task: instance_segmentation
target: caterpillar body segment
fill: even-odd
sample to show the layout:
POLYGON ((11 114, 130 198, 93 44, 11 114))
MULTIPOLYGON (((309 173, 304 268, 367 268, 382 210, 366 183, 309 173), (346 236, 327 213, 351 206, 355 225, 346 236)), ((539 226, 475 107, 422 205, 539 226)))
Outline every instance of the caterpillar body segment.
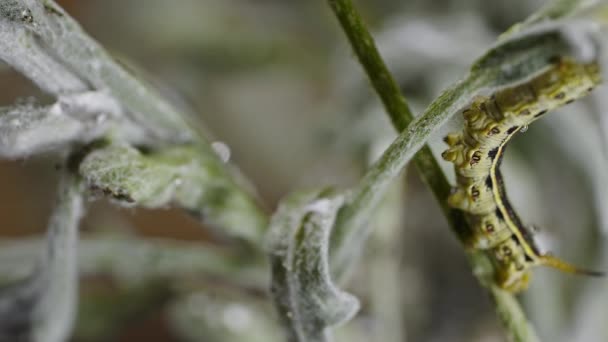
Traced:
POLYGON ((456 176, 456 185, 447 200, 449 206, 462 210, 472 231, 470 241, 466 242, 470 248, 485 250, 496 267, 495 280, 496 284, 507 291, 518 292, 525 289, 531 276, 530 267, 537 265, 543 265, 559 269, 566 272, 596 275, 600 273, 580 269, 551 256, 543 255, 536 245, 529 230, 524 226, 508 200, 500 169, 505 147, 515 134, 551 110, 569 103, 588 94, 600 81, 600 71, 597 63, 582 64, 566 58, 556 60, 551 68, 524 83, 500 90, 487 97, 477 97, 462 113, 464 117, 464 126, 461 132, 448 134, 444 140, 448 146, 441 156, 446 160, 453 163, 456 176))

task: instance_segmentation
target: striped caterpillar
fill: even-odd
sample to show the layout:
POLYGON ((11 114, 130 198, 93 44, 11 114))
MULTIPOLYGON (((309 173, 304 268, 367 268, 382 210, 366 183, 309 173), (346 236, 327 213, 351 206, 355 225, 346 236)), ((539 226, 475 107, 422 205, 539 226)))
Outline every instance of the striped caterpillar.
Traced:
POLYGON ((547 112, 584 96, 600 83, 600 73, 598 63, 581 64, 569 59, 561 58, 555 60, 550 68, 527 82, 497 91, 490 97, 478 97, 463 112, 465 123, 462 133, 449 133, 444 140, 450 147, 441 154, 445 160, 454 163, 457 184, 448 199, 448 206, 464 211, 466 219, 472 230, 471 239, 466 244, 472 248, 486 250, 495 267, 495 281, 498 286, 510 292, 518 292, 527 288, 532 266, 543 265, 555 268, 565 272, 599 276, 600 272, 581 269, 550 255, 541 253, 528 228, 524 226, 509 202, 499 167, 507 144, 514 135, 547 112))

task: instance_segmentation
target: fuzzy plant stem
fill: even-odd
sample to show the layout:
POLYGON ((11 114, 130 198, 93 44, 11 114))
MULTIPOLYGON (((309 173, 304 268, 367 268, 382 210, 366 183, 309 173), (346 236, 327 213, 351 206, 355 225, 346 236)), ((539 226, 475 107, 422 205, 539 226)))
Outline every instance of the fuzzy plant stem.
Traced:
MULTIPOLYGON (((357 57, 378 95, 381 99, 386 111, 390 118, 393 125, 398 132, 404 131, 413 120, 414 116, 401 92, 397 83, 391 74, 381 56, 370 33, 357 10, 350 0, 329 0, 330 5, 341 25, 357 57)), ((451 187, 429 147, 425 144, 414 158, 414 162, 423 179, 430 187, 445 213, 450 210, 445 203, 445 199, 449 193, 451 187)), ((372 206, 383 198, 383 192, 376 192, 371 199, 372 206)), ((349 214, 343 213, 339 216, 338 226, 341 220, 347 220, 345 216, 356 215, 364 215, 362 210, 355 213, 349 214)), ((349 220, 358 221, 350 217, 349 220)), ((343 236, 341 233, 335 236, 343 236)), ((340 245, 337 241, 334 245, 340 245)))
MULTIPOLYGON (((349 40, 356 55, 368 76, 371 83, 381 99, 388 114, 396 130, 403 132, 414 118, 410 109, 397 84, 382 59, 373 39, 356 8, 350 0, 327 0, 349 40)), ((441 207, 452 229, 461 237, 462 225, 466 224, 462 218, 462 214, 447 206, 446 200, 451 187, 429 147, 425 144, 413 159, 416 166, 422 178, 430 188, 441 207)), ((492 287, 490 293, 500 318, 514 340, 523 341, 537 341, 536 335, 532 327, 528 322, 521 308, 513 296, 492 287)), ((348 216, 357 215, 367 215, 366 210, 350 211, 346 205, 340 213, 336 227, 340 227, 341 220, 357 222, 348 216)), ((370 197, 374 197, 365 204, 375 208, 377 202, 382 198, 384 191, 379 191, 370 197)), ((482 256, 472 256, 470 260, 473 268, 477 266, 475 261, 482 256)), ((339 248, 340 241, 335 241, 334 248, 339 248)), ((338 232, 338 236, 347 236, 338 232)))
POLYGON ((82 189, 81 181, 75 176, 66 172, 59 186, 57 206, 50 220, 47 236, 47 250, 42 262, 41 279, 45 284, 40 295, 38 303, 34 312, 34 341, 65 341, 70 334, 76 317, 76 310, 78 291, 78 260, 77 251, 79 222, 84 212, 82 189))
POLYGON ((82 188, 79 180, 75 177, 66 173, 59 187, 56 207, 49 223, 46 240, 46 249, 32 275, 22 281, 2 290, 0 294, 0 341, 60 342, 65 341, 69 337, 75 320, 78 289, 78 269, 77 262, 78 224, 83 212, 82 195, 82 188))

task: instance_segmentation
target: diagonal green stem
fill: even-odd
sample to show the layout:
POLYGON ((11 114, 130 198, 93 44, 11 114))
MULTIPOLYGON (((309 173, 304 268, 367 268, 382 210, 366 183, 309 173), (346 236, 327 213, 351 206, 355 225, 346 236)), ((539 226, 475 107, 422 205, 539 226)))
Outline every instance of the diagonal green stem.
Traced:
POLYGON ((410 109, 405 98, 401 95, 399 87, 395 80, 382 59, 373 39, 361 17, 350 1, 336 0, 328 0, 329 3, 346 34, 355 53, 382 101, 391 120, 396 129, 400 131, 404 130, 413 119, 413 114, 410 109))
MULTIPOLYGON (((383 103, 387 113, 390 117, 393 124, 398 131, 404 131, 414 119, 411 111, 396 82, 388 70, 377 49, 373 39, 357 10, 350 0, 327 0, 340 23, 350 42, 354 51, 383 103)), ((347 264, 352 263, 353 257, 343 250, 352 249, 349 240, 365 241, 356 225, 362 225, 381 199, 388 185, 402 167, 391 168, 391 154, 386 152, 382 159, 373 167, 352 194, 353 201, 347 205, 340 211, 333 236, 332 247, 337 260, 332 260, 339 277, 349 268, 347 264)), ((414 162, 422 178, 430 188, 437 200, 453 231, 461 238, 467 229, 461 213, 448 207, 445 200, 451 187, 428 146, 424 144, 414 157, 414 162)), ((513 296, 495 288, 491 284, 483 284, 489 288, 489 293, 495 304, 497 313, 512 339, 516 341, 538 341, 533 327, 529 324, 521 308, 513 296)), ((457 98, 468 94, 488 80, 472 77, 444 93, 445 101, 438 101, 439 107, 449 108, 448 104, 457 98)), ((483 283, 491 271, 491 267, 482 253, 474 252, 469 255, 469 260, 479 279, 483 283)), ((415 121, 413 125, 424 129, 426 123, 415 121)))
MULTIPOLYGON (((396 130, 403 132, 414 119, 413 115, 395 80, 383 61, 371 35, 357 10, 350 0, 328 0, 329 3, 349 40, 356 55, 380 98, 396 130)), ((372 172, 367 175, 368 181, 361 181, 362 186, 355 190, 354 201, 345 207, 340 214, 332 243, 333 249, 339 249, 348 243, 344 243, 349 234, 341 230, 351 229, 352 223, 364 221, 382 197, 384 192, 378 188, 386 188, 393 178, 383 172, 372 172), (380 179, 385 179, 387 184, 383 186, 370 186, 370 184, 378 184, 380 179), (379 181, 371 181, 375 178, 379 181), (367 207, 371 210, 363 210, 367 207)), ((455 231, 461 229, 453 224, 451 219, 455 214, 446 204, 445 199, 449 193, 451 187, 446 177, 432 153, 428 145, 424 145, 415 155, 414 162, 422 178, 429 186, 455 231)), ((383 168, 376 168, 376 170, 386 170, 383 168)))
MULTIPOLYGON (((413 120, 414 116, 396 81, 388 69, 377 48, 374 40, 358 12, 350 0, 329 0, 329 3, 349 40, 350 44, 378 95, 381 99, 386 111, 389 116, 394 127, 399 132, 404 131, 413 120)), ((414 156, 414 162, 423 180, 428 184, 441 205, 443 211, 447 214, 449 210, 444 200, 449 193, 451 186, 427 144, 414 156)), ((383 196, 379 195, 378 200, 383 196)), ((362 212, 360 209, 355 212, 362 212)))

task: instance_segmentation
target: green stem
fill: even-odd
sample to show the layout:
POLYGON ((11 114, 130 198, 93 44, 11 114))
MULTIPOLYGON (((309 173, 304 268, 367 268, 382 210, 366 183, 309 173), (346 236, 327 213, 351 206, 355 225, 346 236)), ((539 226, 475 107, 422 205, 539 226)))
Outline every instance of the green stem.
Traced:
MULTIPOLYGON (((451 187, 427 144, 422 146, 423 136, 428 134, 433 123, 426 120, 416 120, 408 131, 416 133, 404 136, 415 136, 410 139, 398 139, 371 169, 352 194, 352 201, 341 210, 337 220, 332 243, 335 259, 334 269, 341 277, 357 257, 352 257, 353 246, 349 242, 364 241, 368 230, 365 226, 365 222, 377 205, 387 188, 409 159, 401 150, 408 150, 418 142, 422 147, 414 157, 414 162, 422 178, 430 188, 438 202, 453 231, 462 239, 469 230, 461 212, 447 207, 446 199, 451 187), (394 146, 400 148, 391 150, 394 146)), ((350 0, 328 0, 330 6, 333 10, 349 40, 358 58, 380 98, 395 128, 400 132, 406 130, 414 118, 397 84, 382 59, 372 37, 357 10, 350 0)), ((488 287, 499 317, 513 341, 538 341, 534 330, 528 322, 521 308, 513 296, 488 284, 487 280, 492 271, 486 257, 480 252, 474 252, 469 255, 469 260, 474 270, 485 268, 485 272, 476 272, 476 276, 484 286, 488 287)), ((471 77, 444 93, 441 98, 434 102, 436 108, 429 108, 429 112, 447 112, 455 106, 455 99, 471 93, 481 85, 487 82, 486 75, 477 75, 480 77, 471 77)), ((437 116, 435 124, 442 119, 437 116)))
MULTIPOLYGON (((413 115, 395 80, 383 61, 371 35, 357 10, 350 0, 328 0, 329 4, 333 10, 350 42, 356 55, 367 74, 374 88, 381 99, 386 110, 396 130, 403 132, 414 119, 413 115)), ((361 234, 350 234, 343 230, 358 230, 352 226, 364 226, 361 222, 366 221, 369 216, 383 196, 384 192, 379 189, 386 189, 392 181, 395 175, 399 173, 403 166, 387 153, 368 173, 353 192, 352 201, 341 211, 335 231, 332 243, 332 248, 340 250, 344 246, 350 246, 346 241, 361 234)), ((449 221, 453 215, 445 202, 451 186, 428 145, 424 145, 415 155, 414 162, 422 178, 430 187, 434 195, 440 204, 449 221)), ((458 97, 465 86, 454 90, 449 98, 458 97)), ((460 229, 450 222, 455 231, 460 229)), ((343 254, 338 251, 333 255, 343 254)))
POLYGON ((47 244, 45 257, 42 261, 38 278, 41 283, 39 296, 33 316, 33 324, 32 335, 33 341, 63 341, 69 336, 76 317, 76 307, 78 300, 78 258, 77 251, 79 222, 84 213, 82 182, 77 176, 66 171, 59 186, 57 200, 57 205, 50 219, 47 235, 47 244))
POLYGON ((355 53, 382 101, 391 120, 396 129, 400 131, 404 130, 413 119, 413 114, 410 109, 405 98, 401 95, 399 87, 395 80, 382 59, 373 39, 361 17, 351 2, 342 0, 328 0, 329 3, 346 34, 355 53))
POLYGON ((59 186, 56 207, 50 219, 46 236, 46 251, 42 256, 38 255, 37 267, 31 271, 31 275, 4 288, 0 294, 0 334, 3 340, 18 340, 54 342, 65 341, 69 336, 75 319, 78 289, 78 260, 77 251, 79 222, 84 210, 81 182, 77 177, 66 171, 59 186))

